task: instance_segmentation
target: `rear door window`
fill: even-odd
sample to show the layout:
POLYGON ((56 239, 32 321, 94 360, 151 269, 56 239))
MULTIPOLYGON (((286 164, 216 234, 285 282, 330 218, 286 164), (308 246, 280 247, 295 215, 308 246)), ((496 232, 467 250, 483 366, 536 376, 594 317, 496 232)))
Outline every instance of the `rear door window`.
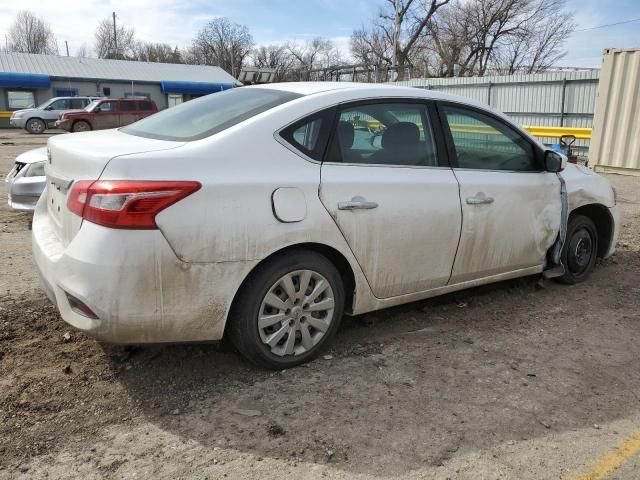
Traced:
POLYGON ((140 101, 136 103, 138 103, 138 109, 142 111, 149 111, 153 110, 152 104, 150 102, 140 101))
POLYGON ((432 167, 438 165, 434 137, 426 104, 419 103, 408 103, 381 102, 343 107, 339 114, 337 125, 326 161, 331 162, 378 165, 413 166, 432 167))
POLYGON ((69 102, 69 108, 72 109, 82 109, 87 105, 88 101, 87 99, 70 99, 69 102))
POLYGON ((121 101, 120 103, 122 112, 123 111, 136 111, 137 107, 136 102, 132 101, 121 101))

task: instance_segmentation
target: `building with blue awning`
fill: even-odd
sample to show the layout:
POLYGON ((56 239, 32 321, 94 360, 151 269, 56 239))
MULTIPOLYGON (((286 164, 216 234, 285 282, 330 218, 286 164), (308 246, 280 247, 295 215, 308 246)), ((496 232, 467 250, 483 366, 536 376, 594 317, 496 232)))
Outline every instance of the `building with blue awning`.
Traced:
POLYGON ((17 53, 0 53, 0 121, 12 111, 40 104, 53 97, 64 96, 102 96, 114 98, 145 97, 154 100, 160 109, 166 108, 200 96, 218 92, 241 85, 236 79, 219 67, 212 66, 156 63, 17 53))

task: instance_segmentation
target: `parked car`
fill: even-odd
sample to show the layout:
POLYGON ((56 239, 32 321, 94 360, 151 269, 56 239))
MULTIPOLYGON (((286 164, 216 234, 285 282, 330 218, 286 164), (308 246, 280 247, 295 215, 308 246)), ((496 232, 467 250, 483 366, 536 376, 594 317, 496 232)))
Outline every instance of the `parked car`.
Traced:
POLYGON ((34 108, 24 109, 18 110, 13 112, 10 118, 10 125, 19 128, 23 128, 30 133, 37 134, 43 133, 48 128, 52 128, 62 112, 72 110, 79 110, 83 109, 98 97, 81 97, 55 97, 34 108))
POLYGON ((33 252, 47 292, 67 322, 102 341, 129 344, 230 339, 244 356, 259 365, 280 369, 303 363, 316 356, 336 332, 343 314, 360 314, 492 282, 542 273, 572 284, 586 280, 598 258, 612 255, 618 234, 619 214, 614 192, 607 180, 580 166, 568 165, 565 157, 545 147, 503 115, 470 100, 422 89, 326 82, 244 87, 214 94, 171 108, 122 129, 49 138, 50 160, 46 167, 47 187, 36 208, 33 224, 33 252))
POLYGON ((72 132, 79 132, 115 128, 128 125, 157 112, 158 110, 154 101, 146 99, 102 99, 94 101, 85 110, 63 113, 55 124, 59 128, 72 132))
POLYGON ((14 163, 14 166, 5 179, 7 193, 9 206, 17 210, 25 210, 30 211, 34 209, 37 202, 45 187, 46 179, 44 169, 47 158, 47 153, 46 146, 28 151, 17 156, 14 163))

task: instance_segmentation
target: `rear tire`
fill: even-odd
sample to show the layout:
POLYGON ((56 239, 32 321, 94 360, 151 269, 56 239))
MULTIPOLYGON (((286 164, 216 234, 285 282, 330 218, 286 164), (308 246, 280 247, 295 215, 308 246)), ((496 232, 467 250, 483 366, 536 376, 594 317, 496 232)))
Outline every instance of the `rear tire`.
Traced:
POLYGON ((575 284, 586 280, 593 270, 597 258, 598 246, 598 240, 597 229, 593 221, 589 218, 583 215, 576 215, 569 219, 566 238, 561 255, 561 262, 565 271, 564 275, 558 278, 559 281, 569 284, 575 284))
POLYGON ((72 132, 84 132, 92 130, 91 126, 88 122, 81 120, 75 122, 72 126, 72 132))
POLYGON ((313 251, 297 250, 275 258, 252 273, 243 286, 236 299, 229 320, 227 332, 233 344, 246 359, 259 366, 272 369, 286 369, 306 362, 317 356, 330 342, 338 329, 343 313, 345 295, 343 281, 336 267, 325 257, 313 251))
POLYGON ((47 126, 44 121, 38 118, 31 118, 25 123, 25 128, 29 133, 34 134, 41 134, 45 131, 47 126))

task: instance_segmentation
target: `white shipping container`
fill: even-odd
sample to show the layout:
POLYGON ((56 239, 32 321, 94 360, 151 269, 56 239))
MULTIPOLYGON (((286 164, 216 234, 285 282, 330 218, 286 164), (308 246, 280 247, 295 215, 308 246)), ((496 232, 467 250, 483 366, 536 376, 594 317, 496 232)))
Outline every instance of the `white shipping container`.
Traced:
POLYGON ((603 64, 600 77, 589 157, 596 170, 611 173, 620 173, 640 176, 640 48, 634 49, 606 49, 603 53, 603 64))

